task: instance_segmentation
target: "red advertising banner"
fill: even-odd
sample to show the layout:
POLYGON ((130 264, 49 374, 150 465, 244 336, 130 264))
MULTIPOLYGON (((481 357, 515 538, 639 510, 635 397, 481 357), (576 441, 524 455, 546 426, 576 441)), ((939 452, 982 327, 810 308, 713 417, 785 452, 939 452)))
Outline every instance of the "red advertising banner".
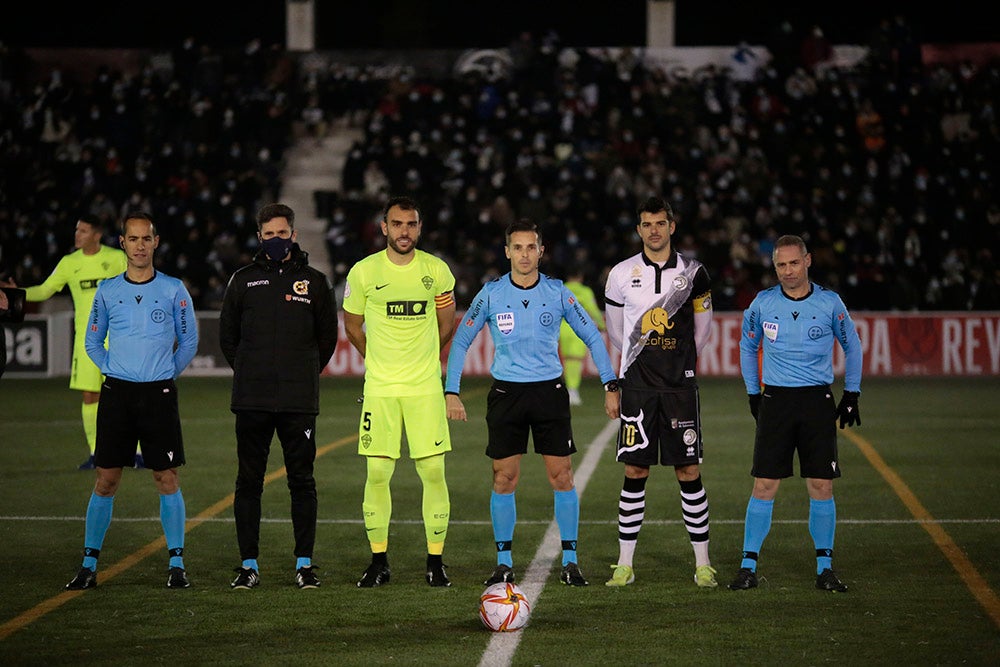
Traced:
MULTIPOLYGON (((853 313, 864 353, 864 377, 891 376, 967 376, 1000 375, 1000 312, 894 313, 853 313)), ((710 341, 700 353, 698 373, 702 376, 740 377, 739 344, 742 312, 715 313, 710 341)), ((336 352, 323 373, 331 375, 363 375, 365 362, 347 340, 341 326, 341 337, 336 352)), ((465 376, 488 376, 493 352, 492 341, 484 328, 470 347, 463 372, 465 376)), ((837 377, 843 377, 844 355, 839 346, 834 345, 834 370, 837 377)), ((585 365, 585 375, 596 376, 596 370, 588 355, 585 365)), ((618 364, 618 354, 612 353, 612 362, 618 364)), ((446 362, 446 349, 441 362, 446 362)), ((465 313, 459 313, 458 322, 465 313)))
MULTIPOLYGON (((864 358, 863 376, 967 376, 1000 375, 1000 313, 993 312, 901 313, 881 313, 868 312, 852 314, 861 340, 864 358)), ((739 376, 739 342, 742 313, 715 313, 711 339, 699 356, 699 374, 705 376, 739 376)), ((841 378, 844 370, 844 355, 838 344, 834 346, 834 373, 841 378)))
MULTIPOLYGON (((852 315, 858 330, 864 353, 864 377, 889 376, 967 376, 1000 375, 1000 312, 899 313, 865 312, 852 315)), ((711 338, 699 356, 699 376, 740 377, 739 343, 742 312, 715 313, 711 338)), ((364 375, 364 361, 345 337, 341 326, 341 337, 334 355, 324 372, 325 375, 364 375)), ((469 348, 463 372, 463 376, 487 376, 493 355, 493 344, 485 328, 469 348)), ((844 370, 844 355, 839 346, 834 345, 834 373, 840 379, 844 370)), ((585 375, 596 376, 596 369, 588 355, 585 364, 585 375)), ((612 353, 612 361, 617 367, 618 353, 612 353)), ((447 358, 446 349, 442 356, 443 369, 447 358)), ((456 321, 461 321, 463 313, 459 313, 456 321)))

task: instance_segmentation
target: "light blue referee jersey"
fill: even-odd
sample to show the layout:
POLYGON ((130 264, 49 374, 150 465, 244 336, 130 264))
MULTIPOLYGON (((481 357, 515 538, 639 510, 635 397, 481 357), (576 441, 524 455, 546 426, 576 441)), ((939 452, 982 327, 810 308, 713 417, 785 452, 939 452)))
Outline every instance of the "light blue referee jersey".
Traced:
POLYGON ((772 386, 795 387, 830 385, 834 378, 832 363, 834 341, 838 342, 846 354, 845 390, 859 392, 862 372, 862 351, 859 337, 845 305, 837 293, 810 282, 811 292, 803 299, 793 299, 784 294, 779 285, 761 291, 744 312, 740 344, 742 373, 748 394, 760 394, 760 381, 758 367, 758 348, 763 347, 763 384, 772 386))
POLYGON ((191 298, 182 281, 157 271, 151 280, 143 283, 130 282, 123 274, 101 282, 96 292, 86 335, 86 351, 104 375, 132 382, 149 382, 176 378, 192 360, 197 350, 198 340, 197 324, 191 298), (103 347, 106 333, 108 337, 108 348, 103 347))
POLYGON ((597 326, 562 281, 540 274, 538 282, 527 288, 516 286, 509 273, 486 284, 477 295, 455 333, 448 357, 445 391, 459 393, 461 376, 467 351, 479 331, 487 324, 495 349, 490 373, 495 379, 512 382, 537 382, 559 378, 563 371, 558 349, 561 322, 565 320, 588 347, 603 383, 616 378, 603 338, 597 326))

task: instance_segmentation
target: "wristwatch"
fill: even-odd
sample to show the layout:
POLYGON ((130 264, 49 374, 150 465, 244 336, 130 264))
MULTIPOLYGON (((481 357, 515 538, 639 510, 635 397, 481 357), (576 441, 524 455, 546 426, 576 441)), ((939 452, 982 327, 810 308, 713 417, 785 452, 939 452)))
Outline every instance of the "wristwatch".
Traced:
POLYGON ((619 383, 617 379, 608 382, 604 384, 604 388, 606 392, 617 392, 620 390, 619 383))

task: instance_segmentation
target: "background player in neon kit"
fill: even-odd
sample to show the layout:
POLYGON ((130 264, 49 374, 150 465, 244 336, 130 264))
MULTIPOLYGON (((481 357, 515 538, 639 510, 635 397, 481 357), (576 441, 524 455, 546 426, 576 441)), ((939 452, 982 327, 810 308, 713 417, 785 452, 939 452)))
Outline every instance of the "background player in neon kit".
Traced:
POLYGON ((195 356, 198 342, 197 323, 190 295, 181 280, 155 271, 152 257, 159 242, 151 217, 141 211, 126 214, 120 239, 129 261, 126 273, 102 282, 96 293, 86 337, 86 351, 105 376, 102 399, 99 405, 95 459, 97 479, 86 514, 85 544, 82 568, 66 588, 77 590, 95 587, 97 562, 111 518, 114 498, 121 481, 123 467, 132 463, 138 442, 144 443, 146 461, 160 496, 160 516, 169 555, 167 588, 187 588, 189 584, 183 562, 186 511, 176 468, 185 463, 175 380, 195 356))
POLYGON ((391 516, 390 480, 401 452, 402 426, 405 430, 410 453, 423 486, 423 516, 428 553, 426 579, 431 586, 450 586, 441 561, 450 514, 450 500, 445 477, 444 454, 451 449, 441 377, 440 353, 454 332, 455 302, 452 294, 456 280, 445 261, 415 248, 423 225, 416 202, 406 197, 391 198, 385 206, 381 227, 388 247, 357 262, 348 273, 343 305, 346 336, 365 359, 365 387, 359 431, 359 454, 366 457, 367 473, 362 509, 373 559, 357 586, 372 587, 388 582, 391 574, 387 557, 389 524, 391 516))
POLYGON ((709 508, 700 473, 702 450, 699 397, 696 376, 697 352, 710 338, 712 315, 710 283, 706 268, 697 260, 683 256, 672 248, 671 239, 677 223, 667 202, 652 196, 639 209, 637 231, 644 245, 641 252, 617 264, 608 275, 605 298, 607 325, 611 343, 622 351, 620 368, 621 392, 607 398, 621 400, 617 459, 625 464, 625 477, 619 501, 619 558, 607 586, 624 586, 634 581, 633 556, 645 509, 645 486, 652 465, 672 465, 680 487, 682 514, 696 559, 695 582, 701 588, 715 588, 717 584, 709 556, 709 508))
POLYGON ((543 248, 537 226, 524 218, 507 227, 505 253, 511 264, 511 272, 486 284, 473 300, 469 313, 456 334, 449 354, 446 385, 448 418, 466 421, 466 410, 459 396, 460 381, 467 350, 482 327, 488 325, 495 349, 491 370, 494 382, 488 397, 487 419, 489 436, 486 454, 492 459, 493 483, 490 506, 497 554, 497 566, 485 585, 513 581, 512 543, 516 520, 515 493, 520 476, 521 458, 527 450, 529 428, 536 452, 542 455, 554 497, 554 512, 563 546, 561 582, 579 587, 588 583, 579 569, 577 556, 579 501, 574 482, 570 456, 577 451, 572 436, 569 405, 558 348, 561 323, 566 323, 585 340, 603 380, 610 384, 617 378, 598 328, 563 283, 538 272, 543 248))
MULTIPOLYGON (((39 285, 25 288, 27 302, 39 302, 49 299, 68 285, 74 306, 74 343, 69 387, 82 392, 81 411, 85 436, 89 451, 88 458, 78 467, 82 470, 94 470, 94 455, 98 404, 102 378, 101 372, 86 353, 85 338, 92 305, 98 285, 102 280, 118 275, 126 270, 126 256, 122 250, 105 245, 101 241, 104 228, 98 217, 81 216, 76 224, 74 236, 75 251, 62 258, 48 278, 39 285)), ((143 467, 141 454, 137 453, 134 466, 143 467)), ((16 287, 14 281, 10 280, 5 286, 16 287)))
MULTIPOLYGON (((588 346, 575 334, 568 321, 563 320, 560 328, 559 349, 564 369, 564 375, 569 397, 570 405, 581 405, 582 401, 579 391, 581 385, 583 366, 588 346)), ((596 297, 592 289, 584 283, 585 272, 579 264, 570 269, 564 284, 588 314, 601 332, 606 329, 603 315, 597 304, 596 297)))
POLYGON ((836 293, 811 283, 807 272, 812 260, 801 237, 789 235, 777 239, 772 259, 780 285, 761 291, 744 313, 741 340, 741 368, 756 426, 752 472, 755 482, 746 512, 742 564, 729 589, 744 590, 758 586, 756 570, 760 548, 770 529, 773 505, 781 479, 792 475, 794 454, 796 450, 810 500, 809 529, 816 551, 817 589, 844 593, 848 590, 831 567, 836 521, 833 479, 841 476, 836 439, 835 419, 840 416, 840 428, 861 423, 858 408, 863 357, 859 337, 844 303, 836 293), (845 352, 845 389, 840 403, 835 409, 830 385, 834 378, 832 364, 834 339, 845 352), (761 394, 757 357, 759 348, 763 348, 763 380, 765 387, 761 394))

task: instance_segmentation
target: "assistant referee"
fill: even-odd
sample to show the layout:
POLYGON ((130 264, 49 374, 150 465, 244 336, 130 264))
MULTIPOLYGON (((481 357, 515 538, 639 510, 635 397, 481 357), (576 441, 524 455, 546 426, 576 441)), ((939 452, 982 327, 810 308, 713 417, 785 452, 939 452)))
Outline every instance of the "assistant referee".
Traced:
POLYGON ((87 508, 83 564, 76 577, 65 586, 70 590, 88 589, 97 586, 97 563, 111 519, 115 494, 121 482, 123 467, 132 467, 137 446, 141 441, 146 467, 151 470, 160 498, 160 517, 169 554, 167 588, 189 588, 183 561, 186 512, 176 469, 185 463, 175 379, 193 359, 198 345, 197 325, 191 297, 182 281, 154 270, 153 257, 159 241, 152 218, 145 212, 130 212, 124 217, 120 242, 128 259, 125 273, 100 283, 96 292, 85 339, 87 353, 105 376, 97 418, 97 437, 95 453, 96 483, 87 508))

